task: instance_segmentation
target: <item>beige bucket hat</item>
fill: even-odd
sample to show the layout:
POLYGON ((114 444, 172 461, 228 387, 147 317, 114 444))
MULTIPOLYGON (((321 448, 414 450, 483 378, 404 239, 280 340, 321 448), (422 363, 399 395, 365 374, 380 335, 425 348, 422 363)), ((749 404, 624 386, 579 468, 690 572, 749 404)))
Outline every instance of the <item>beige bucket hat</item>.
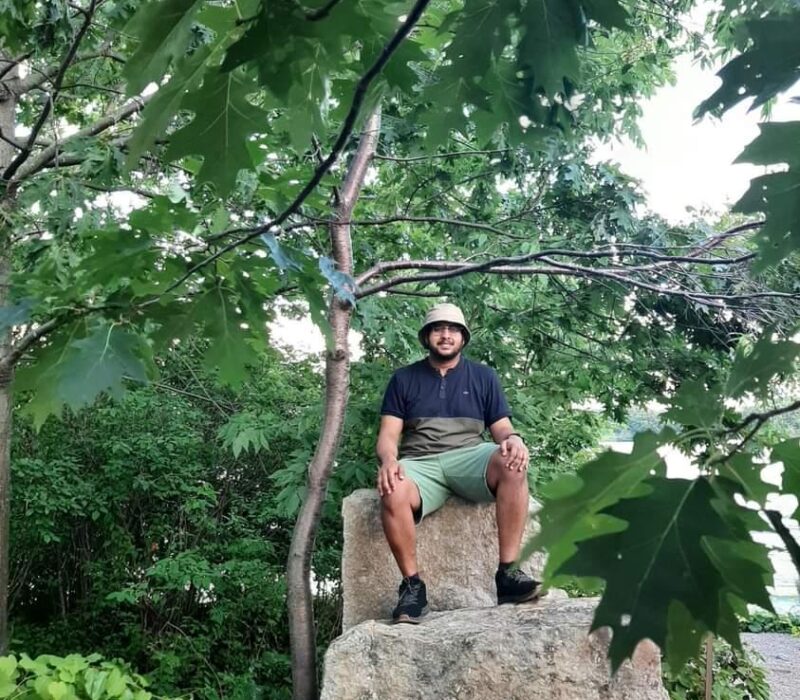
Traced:
POLYGON ((428 348, 427 343, 428 327, 433 324, 443 322, 457 324, 463 328, 464 340, 465 347, 470 341, 471 333, 464 317, 463 313, 459 307, 450 303, 441 303, 432 307, 428 312, 418 333, 418 338, 422 346, 428 348))

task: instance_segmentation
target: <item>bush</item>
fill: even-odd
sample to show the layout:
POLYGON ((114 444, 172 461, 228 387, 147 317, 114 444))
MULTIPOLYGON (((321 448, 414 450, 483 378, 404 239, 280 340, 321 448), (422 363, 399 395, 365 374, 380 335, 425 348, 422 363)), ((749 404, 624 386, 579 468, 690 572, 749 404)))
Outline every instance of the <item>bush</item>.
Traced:
POLYGON ((795 636, 800 636, 800 615, 788 613, 784 614, 776 614, 765 612, 753 612, 748 618, 740 620, 740 631, 759 633, 766 632, 774 632, 791 634, 795 636))
POLYGON ((120 661, 105 661, 98 653, 87 656, 72 654, 65 657, 42 655, 34 659, 22 653, 19 659, 12 655, 0 657, 0 699, 11 700, 150 700, 153 696, 146 688, 148 684, 145 678, 132 671, 128 665, 120 661))
MULTIPOLYGON (((764 669, 757 663, 763 659, 754 651, 734 651, 730 645, 717 639, 714 644, 713 676, 712 697, 716 700, 770 700, 770 690, 766 680, 764 669)), ((703 700, 705 696, 705 652, 697 658, 691 659, 678 674, 672 674, 665 664, 664 668, 664 684, 671 700, 703 700)))

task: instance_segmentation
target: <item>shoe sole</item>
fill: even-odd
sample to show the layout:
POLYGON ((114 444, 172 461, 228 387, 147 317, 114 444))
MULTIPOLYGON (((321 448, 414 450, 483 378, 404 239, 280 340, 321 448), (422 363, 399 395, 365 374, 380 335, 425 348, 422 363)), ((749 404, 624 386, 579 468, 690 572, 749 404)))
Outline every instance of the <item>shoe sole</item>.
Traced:
POLYGON ((533 590, 528 593, 514 596, 508 596, 498 597, 498 605, 511 604, 516 604, 526 602, 534 602, 546 596, 547 592, 542 590, 542 585, 537 585, 533 590))
POLYGON ((403 614, 393 619, 393 624, 399 624, 397 623, 408 624, 419 624, 424 616, 426 616, 428 612, 428 607, 426 606, 421 612, 419 616, 412 616, 405 614, 403 614))

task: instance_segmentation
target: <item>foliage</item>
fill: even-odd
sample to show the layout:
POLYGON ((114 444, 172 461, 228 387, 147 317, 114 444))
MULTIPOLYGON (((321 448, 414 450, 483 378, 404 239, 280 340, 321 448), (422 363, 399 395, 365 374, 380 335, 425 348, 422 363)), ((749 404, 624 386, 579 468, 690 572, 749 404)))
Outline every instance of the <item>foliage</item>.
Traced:
MULTIPOLYGON (((765 505, 768 488, 761 480, 757 454, 743 450, 746 439, 736 443, 726 438, 741 432, 754 420, 743 419, 725 406, 725 397, 751 392, 764 395, 771 379, 791 370, 800 345, 762 340, 749 351, 738 351, 726 382, 686 381, 674 395, 664 417, 680 425, 679 433, 668 427, 657 434, 645 432, 636 436, 631 456, 608 452, 583 466, 576 475, 561 477, 544 491, 548 499, 539 518, 544 526, 534 545, 549 548, 549 575, 573 575, 604 579, 607 583, 592 626, 614 628, 611 662, 616 668, 642 638, 649 637, 664 649, 670 665, 677 668, 695 653, 705 631, 717 631, 735 646, 739 645, 736 611, 748 602, 772 610, 766 589, 773 573, 764 547, 753 542, 749 532, 765 528, 752 510, 733 499, 737 493, 756 507, 765 505), (668 443, 699 459, 704 475, 694 480, 666 480, 658 449, 668 443), (758 356, 771 358, 755 372, 748 369, 758 356), (647 623, 640 612, 647 608, 647 623)), ((788 471, 795 470, 796 437, 774 446, 788 471)))
MULTIPOLYGON (((766 680, 764 669, 759 664, 761 657, 754 651, 736 651, 724 642, 715 640, 714 647, 712 697, 716 700, 770 700, 770 690, 766 680)), ((677 674, 671 673, 667 665, 664 665, 664 681, 671 700, 703 700, 705 696, 705 657, 702 653, 698 658, 692 660, 677 674)))
MULTIPOLYGON (((320 379, 307 363, 283 364, 276 354, 237 395, 218 388, 202 368, 204 342, 196 342, 158 360, 162 376, 158 384, 129 391, 120 402, 108 402, 47 422, 37 433, 20 417, 13 458, 16 498, 13 505, 12 598, 14 609, 14 648, 32 653, 99 649, 104 655, 128 658, 149 675, 158 694, 193 694, 204 697, 246 696, 259 686, 265 697, 282 698, 288 693, 288 647, 283 569, 291 528, 290 503, 297 493, 272 487, 299 445, 312 443, 319 427, 316 400, 320 379), (258 416, 258 443, 234 456, 237 429, 251 435, 252 425, 237 418, 258 416)), ((320 601, 320 610, 335 609, 339 601, 320 601)), ((336 559, 321 542, 320 558, 336 559)), ((338 628, 329 628, 325 635, 337 635, 338 628)))
POLYGON ((747 617, 742 619, 740 623, 740 628, 742 631, 758 633, 761 632, 774 632, 791 634, 795 636, 800 636, 800 615, 788 613, 775 614, 759 611, 749 613, 747 617))
POLYGON ((129 666, 118 661, 106 661, 98 654, 92 654, 86 657, 77 654, 61 657, 50 655, 42 655, 33 659, 23 653, 19 659, 12 655, 0 657, 0 697, 11 700, 112 700, 118 698, 122 700, 149 700, 154 696, 147 689, 149 684, 145 678, 131 670, 129 666))
MULTIPOLYGON (((294 518, 305 497, 306 467, 320 430, 318 374, 309 365, 288 367, 271 349, 267 324, 287 302, 328 331, 325 313, 333 294, 357 302, 353 318, 369 362, 354 366, 352 401, 314 565, 320 578, 337 580, 337 501, 353 486, 369 484, 377 397, 393 366, 417 356, 414 322, 433 297, 462 302, 475 328, 471 353, 497 367, 544 481, 593 441, 602 421, 573 407, 594 398, 608 417, 621 422, 630 406, 661 398, 670 428, 639 435, 633 456, 598 455, 576 474, 548 482, 540 545, 550 550, 550 574, 607 579, 597 623, 614 626, 614 665, 645 635, 664 645, 674 668, 692 655, 706 630, 737 641, 736 612, 747 602, 765 604, 770 565, 748 532, 764 526, 747 503, 766 505, 755 433, 776 411, 744 415, 730 406, 750 394, 768 403, 772 389, 796 369, 796 222, 794 125, 767 125, 741 159, 788 167, 755 180, 737 211, 767 215, 754 240, 737 238, 758 225, 721 233, 702 223, 678 229, 640 214, 641 192, 617 168, 591 160, 590 139, 634 134, 639 99, 670 78, 669 60, 684 46, 696 47, 676 16, 613 0, 517 2, 311 3, 116 0, 102 3, 16 3, 0 20, 6 50, 22 56, 35 82, 18 94, 13 160, 2 165, 2 261, 12 267, 0 318, 3 369, 18 368, 16 386, 22 398, 15 451, 15 599, 26 650, 78 643, 104 630, 106 649, 152 664, 158 688, 247 695, 253 683, 285 692, 287 668, 281 568, 294 518), (328 229, 346 159, 364 115, 381 102, 385 127, 353 228, 354 278, 341 271, 350 260, 332 261, 328 229), (668 444, 699 458, 704 476, 692 483, 667 483, 657 449, 668 444), (93 400, 156 380, 118 405, 93 400), (139 197, 132 212, 113 203, 117 191, 139 197), (647 530, 653 539, 631 551, 630 534, 647 530), (165 400, 159 385, 185 392, 165 400), (106 610, 121 624, 98 623, 106 610), (182 357, 192 370, 176 372, 182 357)), ((741 94, 767 101, 797 73, 793 45, 764 42, 769 24, 790 44, 797 11, 780 2, 731 2, 724 9, 737 20, 715 25, 717 44, 746 52, 723 75, 723 92, 705 107, 729 106, 741 94)), ((799 490, 797 437, 770 446, 786 467, 785 493, 799 490)))

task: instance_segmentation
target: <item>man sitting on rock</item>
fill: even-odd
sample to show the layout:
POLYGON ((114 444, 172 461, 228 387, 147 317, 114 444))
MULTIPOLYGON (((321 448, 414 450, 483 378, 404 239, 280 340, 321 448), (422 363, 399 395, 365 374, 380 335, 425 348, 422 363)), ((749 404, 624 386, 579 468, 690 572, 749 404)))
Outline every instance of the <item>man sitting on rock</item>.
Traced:
POLYGON ((380 465, 376 484, 382 501, 382 524, 388 543, 403 576, 399 591, 399 602, 392 615, 395 622, 417 623, 427 612, 427 593, 417 569, 415 524, 439 508, 452 493, 473 502, 495 502, 499 545, 499 565, 495 578, 498 604, 536 600, 541 594, 541 584, 515 567, 527 518, 529 496, 527 480, 528 449, 508 418, 512 415, 495 371, 462 355, 463 348, 470 342, 470 332, 460 308, 443 302, 428 312, 418 336, 429 357, 394 372, 384 395, 376 451, 380 465), (495 443, 484 442, 482 435, 487 427, 495 443))

